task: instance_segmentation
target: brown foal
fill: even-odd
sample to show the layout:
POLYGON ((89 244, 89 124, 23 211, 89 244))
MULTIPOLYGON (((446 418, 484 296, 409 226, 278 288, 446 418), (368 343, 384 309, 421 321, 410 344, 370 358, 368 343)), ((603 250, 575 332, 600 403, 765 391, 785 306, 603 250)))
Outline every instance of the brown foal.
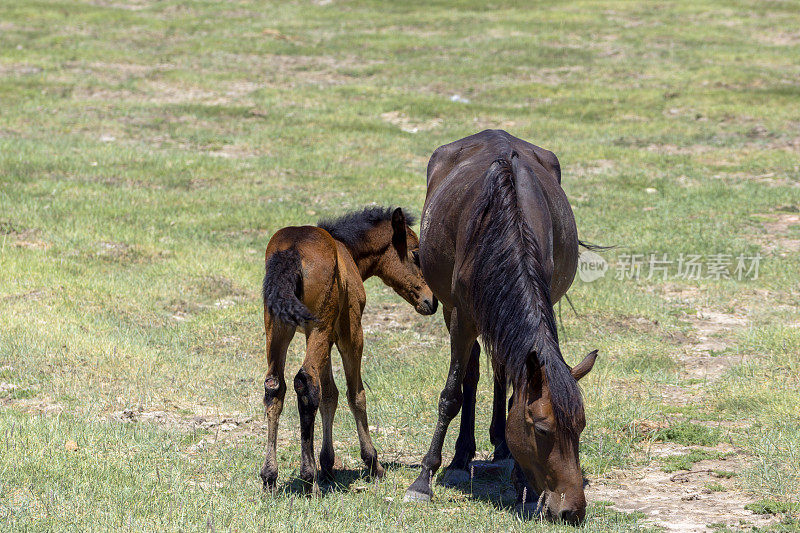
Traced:
POLYGON ((284 374, 287 349, 297 329, 303 330, 306 336, 306 357, 294 380, 301 425, 301 462, 300 477, 310 489, 317 480, 313 435, 317 409, 321 411, 323 435, 319 461, 323 476, 332 477, 335 458, 332 439, 332 427, 339 394, 333 378, 330 353, 335 343, 341 355, 346 379, 348 403, 355 419, 362 457, 371 475, 379 477, 384 473, 368 430, 365 393, 361 375, 363 340, 361 319, 366 300, 363 280, 376 275, 423 315, 434 314, 438 302, 423 279, 419 264, 419 239, 409 226, 412 222, 402 209, 371 207, 316 226, 288 227, 277 231, 268 244, 265 257, 266 271, 263 283, 264 317, 268 369, 265 381, 265 401, 268 423, 268 441, 265 461, 260 473, 265 490, 275 490, 278 473, 276 455, 277 430, 286 390, 284 374))

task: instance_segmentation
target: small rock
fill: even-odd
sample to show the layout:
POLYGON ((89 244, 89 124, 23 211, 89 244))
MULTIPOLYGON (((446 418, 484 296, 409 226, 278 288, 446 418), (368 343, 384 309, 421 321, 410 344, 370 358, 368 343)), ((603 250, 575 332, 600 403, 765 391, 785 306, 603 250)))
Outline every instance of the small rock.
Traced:
POLYGON ((78 445, 76 441, 72 440, 67 440, 64 446, 64 448, 68 451, 73 451, 73 452, 78 450, 78 445))
POLYGON ((470 100, 458 94, 453 94, 450 99, 452 102, 463 103, 468 103, 471 101, 470 100))

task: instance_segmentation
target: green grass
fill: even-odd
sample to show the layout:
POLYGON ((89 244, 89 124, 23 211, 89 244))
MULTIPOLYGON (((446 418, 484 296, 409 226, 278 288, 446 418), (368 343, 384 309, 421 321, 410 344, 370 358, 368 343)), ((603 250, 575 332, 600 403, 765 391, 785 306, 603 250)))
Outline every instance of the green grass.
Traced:
POLYGON ((705 484, 705 488, 706 488, 713 492, 722 492, 727 491, 727 490, 724 485, 721 484, 717 482, 713 482, 705 484))
MULTIPOLYGON (((519 521, 502 498, 476 497, 440 486, 430 506, 404 505, 401 498, 429 444, 449 349, 441 318, 420 317, 376 280, 369 281, 364 372, 372 436, 390 473, 377 485, 362 479, 354 425, 343 400, 333 435, 345 468, 338 489, 309 500, 293 493, 299 459, 297 406, 291 392, 281 423, 279 496, 264 497, 258 477, 266 435, 261 422, 264 361, 259 289, 266 241, 281 226, 307 223, 373 202, 422 209, 426 160, 437 146, 494 126, 557 152, 582 240, 618 247, 603 253, 612 268, 593 284, 576 280, 569 294, 580 315, 560 306, 562 350, 571 365, 593 348, 601 351, 595 370, 582 382, 588 419, 581 445, 582 468, 589 480, 649 463, 648 446, 688 446, 668 467, 691 466, 693 454, 718 454, 693 447, 729 443, 742 460, 729 489, 793 506, 800 498, 800 362, 798 225, 790 222, 800 206, 798 67, 800 12, 794 2, 747 3, 736 0, 634 4, 621 0, 525 3, 336 1, 332 2, 10 0, 0 8, 0 530, 325 530, 334 525, 355 530, 568 530, 561 526, 519 521), (624 254, 756 254, 762 255, 758 280, 692 280, 662 279, 616 280, 614 264, 624 254), (710 342, 708 363, 724 362, 713 376, 693 369, 694 345, 710 342), (705 311, 747 318, 704 333, 696 328, 705 311)), ((651 526, 645 517, 590 500, 586 531, 624 531, 651 526)), ((487 457, 491 387, 488 365, 482 365, 477 434, 480 457, 487 457)), ((289 378, 303 359, 300 338, 289 348, 289 378)), ((454 446, 456 420, 445 444, 446 462, 454 446)), ((345 389, 336 356, 335 380, 345 389)))
POLYGON ((758 514, 785 514, 799 511, 798 510, 798 506, 790 503, 780 501, 771 499, 764 499, 747 505, 746 508, 758 514))
POLYGON ((694 449, 688 453, 672 455, 663 458, 663 471, 669 473, 681 470, 691 470, 694 464, 703 460, 720 459, 725 458, 727 454, 716 452, 711 452, 701 449, 694 449))
POLYGON ((719 442, 721 431, 718 429, 699 424, 688 422, 682 422, 654 433, 655 440, 675 442, 686 445, 714 446, 719 442))

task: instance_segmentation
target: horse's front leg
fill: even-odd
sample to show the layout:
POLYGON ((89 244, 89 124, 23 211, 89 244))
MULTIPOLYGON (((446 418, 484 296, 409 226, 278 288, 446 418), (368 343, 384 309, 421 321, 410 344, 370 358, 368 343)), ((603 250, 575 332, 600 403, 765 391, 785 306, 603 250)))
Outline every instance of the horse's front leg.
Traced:
POLYGON ((438 418, 431 444, 429 449, 422 461, 421 473, 407 491, 405 497, 405 501, 429 501, 432 496, 431 482, 433 476, 440 466, 443 443, 449 424, 459 411, 463 402, 462 385, 471 353, 471 349, 476 339, 477 335, 474 325, 458 312, 458 307, 451 310, 445 309, 451 316, 450 323, 451 359, 446 384, 441 394, 438 409, 438 418))
POLYGON ((476 341, 472 345, 469 361, 463 381, 463 402, 462 406, 459 433, 455 446, 455 455, 447 469, 451 483, 457 483, 466 479, 466 470, 476 451, 475 428, 475 415, 477 388, 479 380, 479 374, 480 344, 476 341))

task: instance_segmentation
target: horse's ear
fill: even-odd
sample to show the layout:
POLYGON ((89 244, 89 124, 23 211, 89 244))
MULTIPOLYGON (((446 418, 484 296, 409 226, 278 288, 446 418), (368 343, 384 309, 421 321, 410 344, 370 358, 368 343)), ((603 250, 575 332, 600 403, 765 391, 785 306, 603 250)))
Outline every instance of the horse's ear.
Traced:
POLYGON ((405 260, 408 252, 407 247, 407 241, 406 218, 402 208, 397 207, 392 214, 392 221, 391 219, 393 234, 392 239, 392 243, 398 254, 402 260, 405 260))
POLYGON ((595 363, 598 354, 598 350, 593 350, 577 365, 571 369, 571 373, 574 378, 578 381, 591 371, 595 363))

